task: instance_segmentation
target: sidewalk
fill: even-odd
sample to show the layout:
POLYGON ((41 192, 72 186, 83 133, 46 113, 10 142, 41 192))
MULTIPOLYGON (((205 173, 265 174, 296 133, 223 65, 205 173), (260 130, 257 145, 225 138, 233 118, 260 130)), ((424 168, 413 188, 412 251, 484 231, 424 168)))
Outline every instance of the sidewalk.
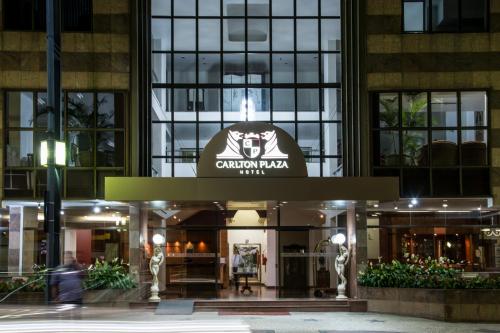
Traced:
POLYGON ((171 316, 155 315, 152 309, 109 308, 89 307, 75 310, 67 306, 54 307, 18 306, 0 306, 0 332, 140 332, 213 332, 224 333, 228 332, 241 333, 310 333, 325 333, 412 332, 500 333, 500 324, 486 324, 446 323, 424 319, 367 313, 292 313, 288 315, 220 315, 214 312, 198 312, 188 316, 171 316))

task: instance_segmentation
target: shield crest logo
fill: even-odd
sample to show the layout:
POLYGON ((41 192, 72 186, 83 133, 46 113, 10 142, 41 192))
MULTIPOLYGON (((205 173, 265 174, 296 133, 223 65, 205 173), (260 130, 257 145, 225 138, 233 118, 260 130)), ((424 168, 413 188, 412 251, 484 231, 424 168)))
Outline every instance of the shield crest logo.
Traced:
POLYGON ((243 152, 247 157, 252 159, 258 157, 260 153, 261 149, 260 144, 260 138, 250 137, 252 138, 245 138, 243 141, 243 152))

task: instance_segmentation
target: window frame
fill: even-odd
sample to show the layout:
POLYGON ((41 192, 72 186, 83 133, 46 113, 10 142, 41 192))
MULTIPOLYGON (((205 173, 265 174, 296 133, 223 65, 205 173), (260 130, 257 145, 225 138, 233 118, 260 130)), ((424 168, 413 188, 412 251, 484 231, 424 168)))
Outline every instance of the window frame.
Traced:
MULTIPOLYGON (((337 89, 337 100, 342 101, 342 84, 341 79, 325 83, 323 70, 325 61, 331 60, 324 58, 333 54, 335 61, 341 60, 342 50, 338 48, 330 50, 324 50, 322 43, 322 23, 338 20, 341 27, 342 15, 323 15, 321 8, 321 0, 317 0, 319 11, 315 16, 298 16, 295 4, 293 8, 293 15, 283 16, 273 14, 272 0, 269 4, 266 15, 253 16, 249 15, 228 16, 224 11, 224 0, 218 2, 220 8, 218 16, 205 16, 201 15, 183 16, 175 16, 174 0, 170 2, 170 15, 157 14, 149 12, 149 21, 163 20, 170 25, 170 48, 163 50, 152 50, 148 53, 149 59, 163 54, 172 59, 177 55, 195 55, 196 67, 196 83, 176 83, 174 79, 175 67, 175 61, 171 61, 168 68, 162 69, 162 75, 166 69, 170 78, 161 83, 157 82, 151 83, 150 97, 155 89, 165 89, 171 91, 175 89, 194 89, 198 91, 205 89, 219 89, 219 109, 220 117, 216 120, 203 120, 200 116, 200 110, 192 110, 193 120, 177 120, 175 116, 176 109, 173 94, 167 94, 172 107, 168 111, 170 120, 161 121, 149 119, 149 125, 163 123, 170 132, 171 140, 169 154, 147 156, 153 165, 155 160, 163 160, 170 165, 170 173, 164 177, 176 177, 175 165, 183 160, 183 156, 175 150, 175 126, 181 124, 196 124, 196 161, 199 160, 202 150, 200 146, 200 124, 215 124, 220 125, 221 130, 233 123, 238 122, 227 118, 228 111, 224 110, 224 91, 228 89, 243 89, 247 99, 252 89, 261 89, 269 91, 268 109, 269 119, 263 121, 275 124, 286 123, 294 125, 295 141, 300 137, 298 128, 300 124, 316 123, 319 127, 319 153, 308 157, 318 163, 319 176, 325 176, 324 163, 336 159, 343 160, 344 127, 336 139, 340 136, 342 143, 337 155, 326 155, 324 124, 340 124, 344 126, 341 115, 334 119, 323 119, 330 110, 325 110, 325 91, 337 89), (248 46, 253 42, 246 40, 244 49, 238 50, 227 50, 224 46, 224 21, 233 19, 245 21, 245 34, 248 33, 248 22, 254 20, 269 20, 269 44, 266 50, 258 50, 254 51, 248 46), (196 51, 175 50, 174 25, 174 19, 196 19, 196 51), (199 43, 199 21, 204 19, 220 20, 219 30, 220 36, 218 49, 209 51, 200 50, 199 43), (282 120, 274 118, 273 92, 276 89, 290 89, 294 91, 294 109, 288 112, 295 114, 293 119, 282 120), (299 113, 297 100, 298 90, 307 89, 318 89, 318 108, 314 112, 318 115, 316 120, 298 120, 299 113), (315 50, 298 50, 297 41, 297 21, 311 19, 318 28, 317 45, 315 50), (273 46, 273 21, 291 20, 293 28, 293 47, 289 50, 276 50, 273 46), (240 83, 232 83, 224 82, 224 56, 242 54, 244 58, 244 74, 240 83), (267 55, 269 62, 269 81, 258 83, 252 83, 249 77, 249 59, 252 55, 267 55), (220 58, 218 73, 219 83, 201 83, 199 70, 200 56, 209 54, 220 58), (297 57, 303 55, 313 55, 317 56, 318 65, 314 72, 318 74, 318 79, 313 83, 301 83, 298 78, 297 57), (288 82, 273 82, 273 55, 288 55, 294 60, 294 67, 290 72, 292 79, 288 82)), ((336 111, 340 115, 344 112, 342 108, 336 111)), ((249 0, 243 0, 243 4, 249 4, 249 0)), ((147 38, 152 38, 152 33, 148 33, 147 38)), ((337 75, 342 75, 340 67, 337 75)), ((341 41, 344 36, 339 32, 341 41)), ((201 95, 196 93, 197 98, 201 95)), ((343 4, 339 1, 341 8, 343 4)))
MULTIPOLYGON (((5 11, 6 2, 5 0, 1 3, 2 19, 1 31, 18 32, 46 32, 46 26, 40 29, 35 26, 35 7, 32 3, 36 0, 30 0, 32 4, 31 19, 31 28, 26 30, 14 29, 10 29, 5 27, 6 9, 5 11)), ((94 29, 94 17, 93 10, 94 8, 92 0, 87 0, 90 7, 90 24, 88 29, 76 30, 70 29, 66 29, 63 24, 64 20, 62 15, 64 10, 62 8, 64 1, 61 1, 61 21, 60 19, 61 32, 76 33, 93 33, 94 29)))
POLYGON ((453 33, 485 33, 490 32, 491 15, 490 4, 490 0, 483 0, 485 3, 485 10, 484 17, 485 23, 483 29, 476 29, 468 31, 463 31, 462 24, 463 19, 462 10, 462 0, 455 0, 458 1, 458 27, 456 30, 444 31, 437 31, 432 29, 432 0, 401 0, 401 34, 431 34, 442 33, 446 34, 453 33), (423 3, 423 31, 409 31, 405 30, 405 3, 410 3, 412 2, 419 3, 423 3))
MULTIPOLYGON (((69 166, 70 153, 67 146, 66 165, 61 168, 61 194, 63 198, 70 199, 87 199, 102 198, 104 193, 99 193, 99 172, 117 172, 127 176, 130 167, 129 154, 129 108, 128 104, 129 100, 128 92, 124 90, 116 90, 114 89, 104 90, 68 89, 62 91, 62 98, 63 118, 61 119, 62 139, 67 145, 69 133, 73 131, 85 131, 91 134, 93 138, 92 147, 93 160, 91 166, 69 166), (70 93, 91 93, 93 97, 93 126, 85 128, 68 127, 67 123, 68 97, 70 93), (97 146, 96 137, 99 132, 105 132, 122 133, 123 140, 122 147, 123 165, 119 166, 99 166, 97 163, 97 146), (123 100, 123 125, 120 127, 99 127, 97 123, 97 96, 100 94, 119 94, 123 100), (92 192, 92 196, 68 196, 67 176, 70 171, 91 171, 93 176, 92 192)), ((15 195, 5 195, 5 185, 2 189, 3 196, 10 199, 24 198, 37 199, 43 198, 43 193, 39 193, 38 187, 44 184, 38 182, 39 179, 38 174, 44 174, 46 168, 40 165, 37 150, 35 133, 46 133, 46 127, 35 125, 35 112, 38 94, 45 93, 45 90, 9 89, 1 92, 4 98, 3 106, 4 108, 4 124, 5 124, 3 149, 3 172, 2 176, 4 178, 12 172, 27 172, 30 182, 29 188, 25 190, 31 192, 31 196, 15 195), (33 165, 29 166, 7 166, 7 143, 5 140, 11 131, 29 131, 33 133, 33 165), (32 128, 14 127, 10 127, 8 109, 8 101, 7 94, 14 92, 28 92, 33 93, 33 114, 34 124, 32 128)))
POLYGON ((402 197, 414 197, 416 196, 405 192, 404 172, 410 170, 420 170, 429 172, 427 183, 429 192, 418 197, 437 197, 444 196, 436 194, 433 186, 434 182, 433 171, 440 170, 454 169, 458 170, 459 184, 459 193, 450 196, 482 197, 492 195, 491 177, 489 180, 487 193, 475 194, 469 194, 464 191, 463 172, 469 170, 486 170, 491 175, 492 162, 491 133, 491 90, 477 88, 469 89, 463 88, 461 89, 433 89, 429 90, 413 89, 375 90, 369 92, 370 98, 369 104, 370 110, 370 160, 369 164, 372 176, 378 177, 377 172, 382 172, 382 177, 386 171, 388 176, 391 172, 400 177, 400 192, 402 197), (427 151, 427 165, 405 165, 404 161, 403 140, 403 132, 408 131, 425 131, 427 135, 427 144, 430 148, 433 141, 432 136, 434 131, 443 131, 445 130, 453 130, 457 132, 457 156, 458 162, 452 166, 443 166, 433 165, 432 148, 427 151), (486 143, 486 163, 482 165, 463 165, 462 150, 463 139, 462 132, 468 130, 483 130, 487 133, 484 139, 486 143), (432 93, 455 93, 457 97, 456 106, 457 124, 453 126, 436 126, 432 124, 432 93), (406 93, 425 93, 427 100, 426 112, 427 118, 425 127, 414 127, 404 126, 402 116, 403 111, 402 104, 402 96, 406 93), (462 104, 461 95, 468 92, 480 92, 486 95, 485 116, 486 125, 480 126, 468 126, 462 125, 462 104), (380 134, 385 131, 398 131, 398 163, 394 165, 382 165, 376 162, 376 157, 380 158, 380 141, 380 134), (381 94, 394 94, 398 96, 398 122, 397 126, 384 127, 380 125, 379 116, 375 113, 379 112, 379 102, 381 94), (378 120, 378 124, 374 123, 378 120))

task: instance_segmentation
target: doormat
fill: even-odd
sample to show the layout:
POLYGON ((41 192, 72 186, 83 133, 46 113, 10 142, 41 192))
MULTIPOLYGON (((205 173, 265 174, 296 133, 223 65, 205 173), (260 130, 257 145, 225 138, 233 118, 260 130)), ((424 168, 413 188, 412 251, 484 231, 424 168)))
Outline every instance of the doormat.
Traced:
POLYGON ((286 316, 291 314, 287 311, 234 311, 229 310, 225 311, 218 311, 219 316, 232 315, 250 315, 269 316, 286 316))
POLYGON ((162 300, 158 305, 155 312, 155 315, 191 315, 194 310, 194 300, 162 300))

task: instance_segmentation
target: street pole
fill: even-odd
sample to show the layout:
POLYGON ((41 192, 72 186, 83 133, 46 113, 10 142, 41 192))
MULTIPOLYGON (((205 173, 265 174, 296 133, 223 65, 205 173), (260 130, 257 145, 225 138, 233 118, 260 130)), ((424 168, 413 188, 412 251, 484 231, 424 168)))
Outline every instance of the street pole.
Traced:
POLYGON ((45 231, 47 235, 47 248, 46 265, 48 272, 46 279, 47 283, 45 294, 46 303, 50 304, 52 300, 51 289, 51 276, 53 271, 60 263, 60 212, 61 208, 60 185, 60 170, 58 170, 55 163, 56 141, 61 139, 61 63, 60 32, 60 0, 46 0, 47 49, 47 110, 48 114, 47 129, 48 161, 47 159, 47 187, 44 199, 44 215, 45 231))

